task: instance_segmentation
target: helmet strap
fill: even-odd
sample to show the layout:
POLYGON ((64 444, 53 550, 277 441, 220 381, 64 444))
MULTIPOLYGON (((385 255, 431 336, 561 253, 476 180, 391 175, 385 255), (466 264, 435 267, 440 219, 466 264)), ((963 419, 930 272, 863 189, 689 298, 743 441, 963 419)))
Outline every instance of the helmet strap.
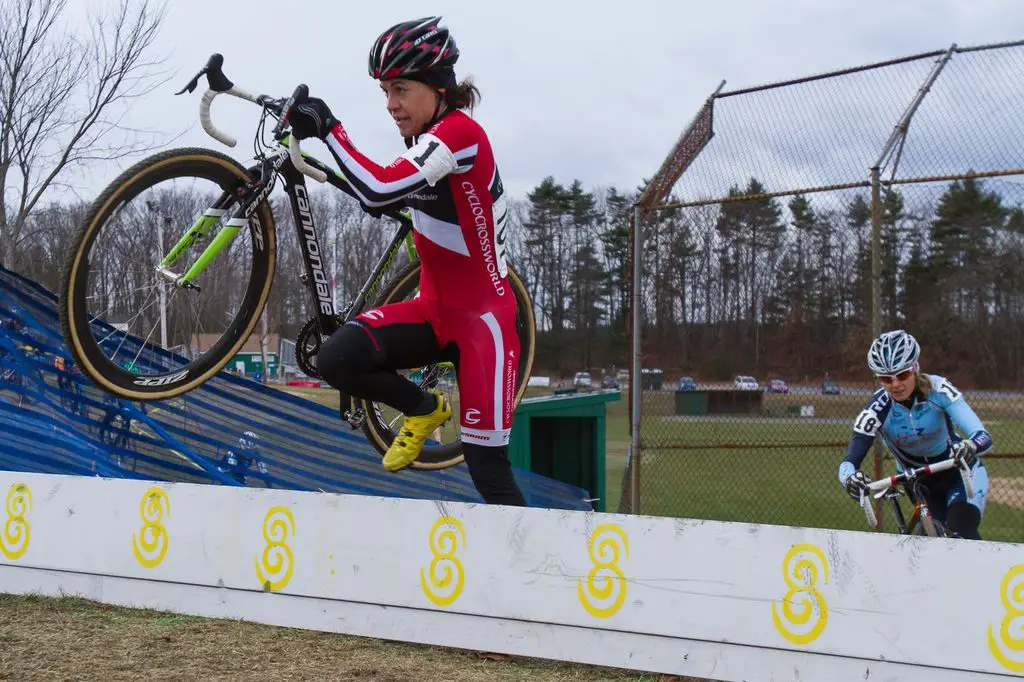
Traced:
POLYGON ((445 97, 440 91, 435 88, 436 100, 435 110, 429 122, 425 124, 421 131, 417 135, 422 135, 436 123, 443 114, 447 112, 447 108, 445 105, 445 97))

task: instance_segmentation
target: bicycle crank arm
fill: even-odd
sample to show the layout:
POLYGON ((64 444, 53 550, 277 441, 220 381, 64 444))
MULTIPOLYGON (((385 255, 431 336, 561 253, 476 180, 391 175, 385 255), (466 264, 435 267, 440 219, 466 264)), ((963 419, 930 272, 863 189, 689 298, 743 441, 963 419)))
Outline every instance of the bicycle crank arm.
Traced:
POLYGON ((340 392, 339 412, 341 419, 349 425, 353 430, 358 430, 362 428, 366 419, 366 415, 362 410, 355 407, 358 402, 349 395, 340 392))

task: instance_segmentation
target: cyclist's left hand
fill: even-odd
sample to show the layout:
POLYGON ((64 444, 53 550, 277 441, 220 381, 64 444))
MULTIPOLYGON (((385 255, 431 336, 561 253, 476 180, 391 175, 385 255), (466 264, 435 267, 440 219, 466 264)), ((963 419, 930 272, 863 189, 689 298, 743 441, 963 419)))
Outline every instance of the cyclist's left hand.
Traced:
POLYGON ((965 439, 958 442, 952 446, 951 458, 960 466, 965 466, 969 469, 973 467, 977 460, 976 454, 977 448, 975 444, 969 439, 965 439))
POLYGON ((327 104, 319 98, 309 98, 304 102, 295 106, 288 118, 288 122, 291 126, 293 134, 300 140, 313 137, 324 139, 338 123, 327 104))

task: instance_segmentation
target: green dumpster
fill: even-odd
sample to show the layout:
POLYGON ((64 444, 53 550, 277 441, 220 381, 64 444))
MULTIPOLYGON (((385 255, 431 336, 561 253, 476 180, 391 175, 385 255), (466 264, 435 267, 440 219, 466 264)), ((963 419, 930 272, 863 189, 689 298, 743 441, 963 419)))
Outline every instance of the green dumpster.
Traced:
POLYGON ((675 415, 699 416, 708 414, 708 393, 704 391, 685 391, 675 390, 675 415))
POLYGON ((606 487, 605 483, 606 403, 620 400, 620 391, 594 391, 575 395, 555 395, 524 399, 516 410, 509 446, 509 458, 513 467, 539 474, 589 490, 591 498, 596 498, 594 506, 595 511, 605 511, 606 487))

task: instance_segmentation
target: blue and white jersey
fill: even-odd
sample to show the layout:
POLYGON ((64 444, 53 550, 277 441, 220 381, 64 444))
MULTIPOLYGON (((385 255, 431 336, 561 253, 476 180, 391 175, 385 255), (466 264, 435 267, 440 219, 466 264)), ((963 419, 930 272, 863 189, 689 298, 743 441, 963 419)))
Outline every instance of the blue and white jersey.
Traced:
POLYGON ((860 467, 876 436, 881 438, 886 447, 893 453, 899 468, 924 466, 949 458, 951 445, 965 437, 974 441, 978 456, 992 448, 992 439, 980 420, 959 391, 944 377, 936 375, 926 375, 933 389, 924 397, 918 390, 912 394, 910 407, 893 400, 882 387, 878 389, 855 420, 847 454, 839 468, 839 480, 842 485, 860 467))

